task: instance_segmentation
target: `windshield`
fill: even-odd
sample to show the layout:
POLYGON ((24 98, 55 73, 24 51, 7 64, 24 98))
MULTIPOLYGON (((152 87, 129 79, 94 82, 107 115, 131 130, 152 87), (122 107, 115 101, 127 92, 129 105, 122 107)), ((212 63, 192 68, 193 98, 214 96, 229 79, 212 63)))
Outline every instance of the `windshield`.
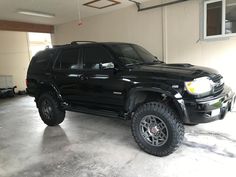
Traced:
POLYGON ((144 64, 151 64, 156 62, 160 62, 158 59, 145 49, 137 45, 133 44, 113 44, 108 46, 114 51, 116 55, 124 65, 129 66, 129 65, 144 64))

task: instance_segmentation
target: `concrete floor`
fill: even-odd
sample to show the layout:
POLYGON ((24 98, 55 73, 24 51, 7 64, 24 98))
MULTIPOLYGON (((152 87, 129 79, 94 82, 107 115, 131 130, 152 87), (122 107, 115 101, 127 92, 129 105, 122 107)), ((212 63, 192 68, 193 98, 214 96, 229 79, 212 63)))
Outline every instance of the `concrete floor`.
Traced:
POLYGON ((0 177, 57 177, 61 176, 66 177, 151 177, 196 177, 205 176, 209 177, 236 176, 235 168, 236 162, 236 113, 229 113, 225 120, 203 125, 199 125, 194 127, 186 127, 185 142, 178 151, 168 157, 160 158, 146 154, 140 150, 134 141, 131 134, 129 122, 121 120, 76 113, 68 112, 65 120, 60 126, 54 127, 48 127, 41 121, 32 98, 27 96, 16 97, 16 98, 0 100, 0 177))

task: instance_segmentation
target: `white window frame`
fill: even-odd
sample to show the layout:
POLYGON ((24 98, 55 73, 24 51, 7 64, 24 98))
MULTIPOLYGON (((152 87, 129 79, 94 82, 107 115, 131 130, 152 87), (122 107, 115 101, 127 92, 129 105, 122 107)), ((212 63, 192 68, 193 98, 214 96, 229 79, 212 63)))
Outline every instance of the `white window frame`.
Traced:
POLYGON ((236 36, 236 33, 228 34, 224 33, 226 32, 225 26, 226 14, 226 0, 206 0, 208 1, 204 1, 204 28, 203 32, 204 30, 204 39, 209 39, 222 38, 227 37, 236 36), (219 35, 207 36, 207 5, 211 3, 215 3, 216 2, 222 2, 222 34, 219 35))

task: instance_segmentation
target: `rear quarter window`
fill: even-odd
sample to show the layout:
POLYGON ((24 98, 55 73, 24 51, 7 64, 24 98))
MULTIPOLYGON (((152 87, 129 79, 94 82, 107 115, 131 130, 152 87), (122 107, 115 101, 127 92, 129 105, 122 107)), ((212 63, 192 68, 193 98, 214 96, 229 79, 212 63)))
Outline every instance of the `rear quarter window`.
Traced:
POLYGON ((62 51, 55 64, 55 69, 64 70, 68 70, 79 69, 80 67, 78 63, 79 58, 78 57, 78 50, 80 49, 74 48, 68 48, 70 49, 66 49, 62 50, 62 51))
POLYGON ((38 53, 32 58, 29 68, 29 72, 32 73, 40 73, 48 71, 49 69, 50 64, 52 59, 55 55, 55 51, 43 51, 38 53))

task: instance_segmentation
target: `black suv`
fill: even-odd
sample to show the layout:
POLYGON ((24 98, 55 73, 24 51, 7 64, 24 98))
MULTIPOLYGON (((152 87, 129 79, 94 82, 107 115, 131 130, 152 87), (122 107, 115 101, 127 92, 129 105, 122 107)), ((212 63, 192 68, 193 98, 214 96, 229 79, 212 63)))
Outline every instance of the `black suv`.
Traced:
POLYGON ((216 71, 209 68, 194 66, 190 64, 167 64, 159 60, 143 48, 135 44, 123 43, 101 43, 81 41, 76 41, 66 45, 55 46, 51 49, 46 49, 38 53, 33 57, 28 70, 27 77, 27 90, 28 94, 34 97, 41 117, 44 123, 50 126, 54 126, 63 122, 65 115, 65 111, 74 111, 112 117, 119 117, 123 119, 131 119, 131 127, 134 138, 137 143, 145 152, 158 156, 164 156, 168 155, 177 149, 183 140, 184 134, 184 124, 193 125, 210 122, 224 118, 227 112, 232 110, 235 100, 234 94, 230 88, 225 85, 222 76, 216 71))

